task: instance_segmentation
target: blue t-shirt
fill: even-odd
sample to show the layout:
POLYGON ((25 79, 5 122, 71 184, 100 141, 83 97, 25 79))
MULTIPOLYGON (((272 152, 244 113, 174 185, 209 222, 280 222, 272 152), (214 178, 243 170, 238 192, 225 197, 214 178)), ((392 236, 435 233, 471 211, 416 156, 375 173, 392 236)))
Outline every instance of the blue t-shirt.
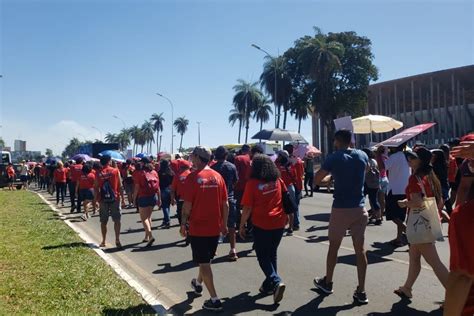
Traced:
POLYGON ((233 199, 234 195, 234 186, 238 179, 237 169, 236 169, 235 165, 227 161, 220 161, 211 166, 211 170, 212 169, 216 171, 221 175, 225 182, 226 183, 228 199, 233 199))
POLYGON ((364 192, 363 194, 364 187, 366 167, 368 163, 368 157, 363 151, 354 149, 349 149, 345 150, 339 150, 328 156, 321 168, 331 173, 334 180, 333 208, 350 208, 363 207, 365 202, 364 192))

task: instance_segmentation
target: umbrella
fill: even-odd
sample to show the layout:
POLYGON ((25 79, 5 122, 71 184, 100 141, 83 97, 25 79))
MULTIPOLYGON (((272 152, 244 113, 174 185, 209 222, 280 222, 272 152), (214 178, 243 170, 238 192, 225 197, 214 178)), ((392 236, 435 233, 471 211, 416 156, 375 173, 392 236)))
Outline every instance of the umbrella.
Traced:
POLYGON ((299 133, 282 129, 276 128, 277 129, 272 129, 270 130, 264 129, 259 132, 252 137, 252 139, 272 140, 277 141, 284 141, 295 142, 308 143, 299 133))
POLYGON ((54 165, 61 161, 59 158, 55 157, 50 157, 46 159, 45 163, 48 165, 54 165))
POLYGON ((298 157, 300 158, 304 158, 306 156, 314 157, 320 155, 321 153, 321 151, 314 146, 307 144, 297 144, 294 149, 293 154, 298 157))
POLYGON ((139 153, 135 155, 136 158, 143 159, 144 157, 148 157, 151 156, 146 153, 139 153))
POLYGON ((88 162, 86 161, 91 161, 92 158, 89 155, 85 154, 77 154, 70 158, 75 161, 77 161, 79 158, 82 159, 82 160, 88 162))
POLYGON ((397 147, 418 135, 435 125, 437 123, 427 123, 423 124, 417 125, 407 129, 384 141, 378 144, 377 146, 381 146, 382 145, 388 147, 397 147))
POLYGON ((371 143, 372 141, 372 132, 379 133, 383 133, 398 129, 403 127, 403 123, 394 119, 390 117, 378 115, 368 115, 352 119, 353 128, 355 134, 371 134, 371 143))
POLYGON ((117 151, 113 150, 106 150, 99 153, 99 156, 103 156, 108 155, 112 158, 112 160, 119 162, 126 162, 126 160, 125 156, 121 153, 117 151))

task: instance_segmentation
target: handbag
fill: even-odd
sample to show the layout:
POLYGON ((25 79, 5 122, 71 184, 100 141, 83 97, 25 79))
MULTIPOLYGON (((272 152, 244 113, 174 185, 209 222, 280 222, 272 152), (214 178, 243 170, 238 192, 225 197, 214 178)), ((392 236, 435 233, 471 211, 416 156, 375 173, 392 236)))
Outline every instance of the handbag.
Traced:
POLYGON ((298 207, 293 197, 289 192, 290 191, 285 191, 284 192, 283 187, 280 182, 281 188, 282 201, 284 212, 287 214, 291 214, 295 213, 298 207))
POLYGON ((442 242, 444 239, 441 227, 441 223, 439 218, 436 197, 427 197, 423 182, 418 176, 417 179, 422 189, 423 195, 423 206, 416 209, 411 209, 408 215, 406 233, 408 241, 411 244, 432 243, 437 240, 442 242))

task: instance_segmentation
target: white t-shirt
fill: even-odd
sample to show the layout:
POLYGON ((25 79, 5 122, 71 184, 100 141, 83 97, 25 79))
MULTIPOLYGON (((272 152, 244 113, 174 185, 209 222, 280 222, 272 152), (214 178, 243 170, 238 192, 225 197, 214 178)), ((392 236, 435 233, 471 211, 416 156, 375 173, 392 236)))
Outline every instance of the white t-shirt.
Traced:
POLYGON ((404 195, 406 187, 407 187, 409 178, 411 173, 409 165, 403 152, 398 152, 389 156, 389 157, 385 162, 385 166, 388 173, 388 177, 389 181, 387 192, 393 191, 392 192, 393 195, 404 195))
POLYGON ((21 166, 20 175, 24 176, 28 175, 28 167, 26 165, 22 165, 24 166, 21 166))

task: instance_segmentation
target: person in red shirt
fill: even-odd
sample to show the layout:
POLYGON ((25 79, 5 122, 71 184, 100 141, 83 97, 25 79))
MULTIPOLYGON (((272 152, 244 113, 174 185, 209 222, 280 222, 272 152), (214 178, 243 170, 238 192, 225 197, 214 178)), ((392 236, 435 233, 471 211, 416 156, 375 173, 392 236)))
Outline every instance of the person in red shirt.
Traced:
POLYGON ((153 209, 155 205, 161 206, 161 196, 158 173, 155 171, 150 159, 143 157, 140 162, 141 165, 140 170, 136 170, 133 175, 134 185, 133 200, 138 202, 137 204, 142 222, 145 232, 145 237, 142 241, 147 243, 145 247, 149 247, 154 243, 155 239, 152 234, 151 227, 151 217, 153 209))
POLYGON ((82 174, 83 163, 83 159, 79 157, 76 161, 76 163, 71 165, 69 171, 70 169, 70 180, 71 178, 69 189, 71 204, 71 209, 70 211, 72 214, 77 207, 77 213, 80 213, 81 209, 81 202, 78 196, 77 199, 77 204, 76 201, 76 189, 79 178, 82 174))
MULTIPOLYGON (((275 160, 275 164, 280 173, 282 179, 286 187, 292 198, 292 199, 296 201, 296 190, 295 186, 296 180, 296 172, 295 168, 291 165, 289 153, 285 150, 283 150, 278 152, 277 160, 275 160)), ((289 227, 287 231, 287 235, 290 236, 292 235, 294 230, 300 228, 295 225, 295 214, 289 214, 289 227)))
POLYGON ((128 207, 132 207, 134 203, 133 197, 134 189, 133 174, 135 170, 135 166, 132 164, 132 160, 128 159, 125 164, 122 165, 120 169, 121 176, 123 180, 123 186, 129 203, 128 207))
POLYGON ((184 202, 183 197, 185 190, 185 181, 187 177, 190 173, 191 163, 184 163, 180 165, 179 172, 175 174, 171 187, 171 203, 174 207, 175 204, 177 208, 177 213, 179 224, 181 225, 182 208, 184 202))
POLYGON ((6 169, 7 175, 7 179, 9 190, 15 190, 14 187, 14 185, 16 174, 12 163, 9 163, 6 169))
MULTIPOLYGON (((284 150, 288 151, 289 156, 289 160, 291 165, 295 172, 295 200, 298 206, 300 202, 301 196, 303 190, 304 172, 304 162, 298 157, 293 154, 294 148, 293 144, 288 144, 284 146, 284 150)), ((293 229, 294 231, 298 231, 300 229, 299 210, 298 208, 294 214, 294 218, 293 229)))
POLYGON ((60 205, 64 206, 64 198, 66 191, 66 186, 67 170, 68 169, 64 168, 62 161, 58 161, 56 169, 54 170, 53 177, 53 184, 55 185, 56 191, 56 205, 59 205, 60 195, 62 204, 60 205))
POLYGON ((259 290, 260 293, 266 295, 273 294, 275 304, 281 301, 286 287, 277 272, 277 252, 288 218, 283 208, 282 194, 287 190, 278 170, 270 158, 263 155, 257 155, 253 157, 250 179, 251 180, 247 181, 242 201, 243 209, 242 218, 239 231, 242 238, 245 239, 245 224, 250 215, 252 219, 255 250, 259 264, 266 278, 259 290))
POLYGON ((114 168, 110 165, 111 156, 105 155, 100 158, 100 164, 102 165, 102 169, 97 173, 94 185, 96 198, 99 202, 99 213, 101 225, 102 241, 100 247, 106 247, 107 224, 110 215, 114 222, 115 240, 117 248, 122 248, 120 241, 121 215, 121 206, 125 208, 125 203, 121 181, 120 173, 118 169, 114 168))
POLYGON ((94 189, 95 177, 96 179, 95 173, 92 172, 92 168, 89 164, 85 164, 82 169, 82 175, 78 178, 76 190, 76 195, 81 202, 82 200, 84 213, 81 218, 85 221, 89 218, 88 211, 90 202, 92 202, 93 208, 93 212, 95 215, 95 206, 94 189))
MULTIPOLYGON (((413 172, 409 179, 406 189, 406 199, 397 201, 401 208, 408 207, 408 216, 410 216, 410 211, 424 206, 423 195, 426 194, 426 197, 435 197, 440 206, 443 202, 441 188, 441 184, 434 173, 430 162, 433 154, 427 148, 420 146, 413 152, 407 152, 407 157, 409 165, 413 172)), ((419 274, 421 267, 421 256, 431 266, 435 274, 443 286, 446 287, 448 278, 448 270, 441 261, 438 254, 434 243, 425 243, 421 244, 409 244, 409 264, 408 275, 405 284, 393 292, 403 298, 412 298, 412 288, 419 274)))
POLYGON ((234 158, 234 164, 237 168, 238 180, 235 186, 234 190, 234 195, 236 202, 237 207, 240 212, 241 200, 246 183, 250 175, 251 166, 250 145, 244 144, 241 149, 241 154, 234 158))
POLYGON ((226 185, 221 175, 217 172, 209 168, 208 164, 211 158, 211 153, 209 149, 200 146, 196 146, 191 154, 192 164, 197 169, 187 176, 185 183, 185 188, 183 197, 184 201, 180 232, 183 237, 187 235, 186 224, 189 223, 189 237, 192 249, 193 259, 199 266, 199 273, 197 278, 191 280, 191 284, 196 294, 201 294, 203 280, 212 298, 204 302, 203 308, 209 310, 218 311, 222 311, 222 304, 219 299, 215 289, 211 267, 211 261, 215 255, 220 234, 227 235, 228 206, 226 185))

